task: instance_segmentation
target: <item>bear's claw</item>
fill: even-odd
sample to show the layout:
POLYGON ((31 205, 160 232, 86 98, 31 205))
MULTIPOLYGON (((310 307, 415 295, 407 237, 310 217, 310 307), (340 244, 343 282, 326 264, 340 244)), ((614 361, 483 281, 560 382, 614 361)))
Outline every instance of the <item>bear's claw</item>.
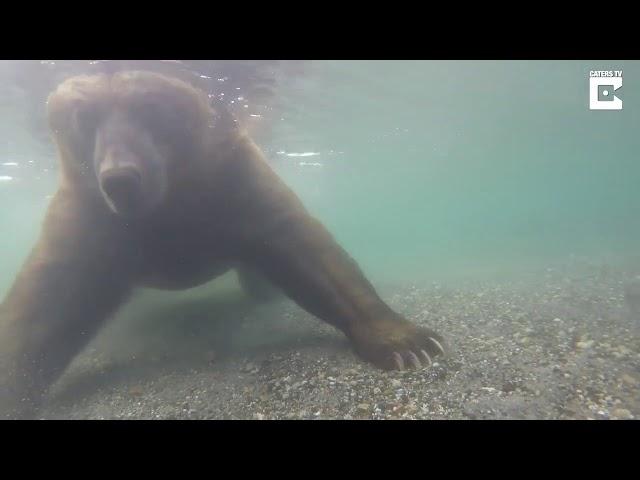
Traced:
POLYGON ((431 337, 428 338, 436 345, 436 346, 440 351, 442 355, 445 355, 445 351, 441 344, 435 338, 431 337))
POLYGON ((428 366, 429 368, 432 364, 433 363, 430 356, 428 354, 424 349, 421 349, 421 352, 427 361, 428 362, 428 366))
MULTIPOLYGON (((423 367, 431 367, 433 363, 430 355, 423 349, 419 350, 424 360, 421 363, 420 357, 412 351, 408 351, 405 356, 413 366, 414 368, 419 369, 423 367)), ((398 370, 405 370, 405 358, 401 354, 397 352, 393 352, 394 361, 396 366, 398 370)), ((434 342, 442 352, 444 355, 444 351, 439 343, 435 339, 434 342)))

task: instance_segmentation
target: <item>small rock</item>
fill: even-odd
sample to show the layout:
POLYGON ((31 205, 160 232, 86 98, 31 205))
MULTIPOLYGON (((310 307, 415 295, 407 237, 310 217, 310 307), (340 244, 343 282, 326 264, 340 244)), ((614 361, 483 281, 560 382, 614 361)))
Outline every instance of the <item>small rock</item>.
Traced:
POLYGON ((248 372, 257 371, 257 366, 254 364, 250 362, 249 362, 245 364, 242 370, 244 372, 248 372))
POLYGON ((129 394, 136 397, 140 396, 144 393, 143 392, 142 388, 138 386, 134 386, 129 389, 129 394))
POLYGON ((370 409, 370 405, 367 403, 361 403, 357 405, 358 410, 363 411, 367 411, 370 409))
POLYGON ((414 412, 418 410, 418 406, 413 403, 409 403, 406 407, 406 409, 410 412, 414 412))
POLYGON ((216 361, 217 357, 216 351, 210 350, 208 351, 207 351, 205 355, 205 359, 207 363, 213 363, 216 361))
POLYGON ((623 345, 621 345, 617 347, 617 351, 620 355, 624 356, 628 355, 633 352, 630 349, 623 345))
POLYGON ((621 408, 617 408, 612 411, 612 416, 616 419, 627 420, 634 419, 634 417, 629 410, 621 408))

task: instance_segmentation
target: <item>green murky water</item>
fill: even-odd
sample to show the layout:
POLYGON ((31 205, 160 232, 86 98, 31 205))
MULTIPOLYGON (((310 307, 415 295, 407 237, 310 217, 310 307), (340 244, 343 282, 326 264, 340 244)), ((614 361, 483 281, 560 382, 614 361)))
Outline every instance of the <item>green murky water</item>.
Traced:
MULTIPOLYGON (((277 81, 269 99, 262 104, 241 97, 246 81, 237 93, 253 116, 247 121, 268 126, 257 134, 272 164, 377 283, 507 272, 573 257, 637 256, 640 239, 640 143, 640 62, 562 61, 320 61, 304 63, 304 71, 291 74, 273 69, 277 81), (589 109, 589 70, 624 70, 624 86, 617 93, 624 102, 623 111, 593 111, 589 109)), ((60 73, 56 64, 0 62, 0 291, 3 295, 36 237, 47 199, 55 187, 55 159, 38 117, 44 115, 44 99, 34 101, 60 73)), ((73 66, 82 71, 82 61, 73 66)))

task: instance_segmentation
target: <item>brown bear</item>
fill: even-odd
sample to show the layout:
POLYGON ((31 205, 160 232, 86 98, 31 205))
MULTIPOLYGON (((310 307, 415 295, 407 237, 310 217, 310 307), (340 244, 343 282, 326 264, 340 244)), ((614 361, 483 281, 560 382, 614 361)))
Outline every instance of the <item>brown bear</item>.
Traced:
POLYGON ((241 284, 250 291, 262 292, 255 280, 261 275, 307 311, 343 331, 361 357, 386 370, 430 365, 433 357, 443 352, 441 338, 436 333, 412 324, 383 302, 357 265, 271 169, 257 146, 224 110, 212 106, 206 94, 186 82, 155 73, 138 71, 78 77, 65 80, 48 98, 48 121, 59 152, 61 182, 48 208, 41 235, 0 308, 0 414, 11 417, 33 413, 48 388, 112 313, 127 299, 135 286, 182 290, 202 284, 232 268, 245 272, 241 284))

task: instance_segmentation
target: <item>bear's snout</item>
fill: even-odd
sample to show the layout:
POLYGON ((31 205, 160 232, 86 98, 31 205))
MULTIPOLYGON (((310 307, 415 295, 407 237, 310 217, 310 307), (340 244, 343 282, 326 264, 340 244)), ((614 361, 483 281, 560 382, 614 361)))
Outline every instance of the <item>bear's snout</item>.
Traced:
POLYGON ((100 179, 101 188, 112 209, 115 213, 128 214, 134 213, 142 207, 142 178, 140 172, 134 167, 127 166, 107 170, 102 172, 100 179))

